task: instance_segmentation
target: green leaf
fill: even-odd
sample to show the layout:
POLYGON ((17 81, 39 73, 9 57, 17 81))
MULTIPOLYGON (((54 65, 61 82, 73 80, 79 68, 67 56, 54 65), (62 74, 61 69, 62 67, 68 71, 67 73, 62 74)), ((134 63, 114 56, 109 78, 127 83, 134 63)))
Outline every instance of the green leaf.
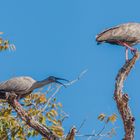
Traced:
POLYGON ((102 115, 101 113, 98 117, 98 120, 103 121, 105 119, 106 115, 102 113, 102 115))

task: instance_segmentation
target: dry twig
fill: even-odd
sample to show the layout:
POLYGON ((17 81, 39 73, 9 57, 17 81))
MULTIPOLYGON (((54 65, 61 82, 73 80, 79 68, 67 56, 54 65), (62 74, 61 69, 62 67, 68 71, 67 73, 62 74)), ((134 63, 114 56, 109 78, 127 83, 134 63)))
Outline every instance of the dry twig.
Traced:
MULTIPOLYGON (((44 107, 42 108, 41 113, 45 111, 48 106, 50 102, 55 96, 63 86, 64 85, 57 85, 57 87, 55 91, 52 95, 48 100, 48 101, 44 107)), ((77 78, 71 81, 66 84, 63 84, 67 87, 70 86, 78 81, 83 77, 85 73, 87 73, 88 70, 87 69, 83 71, 82 71, 77 78)))

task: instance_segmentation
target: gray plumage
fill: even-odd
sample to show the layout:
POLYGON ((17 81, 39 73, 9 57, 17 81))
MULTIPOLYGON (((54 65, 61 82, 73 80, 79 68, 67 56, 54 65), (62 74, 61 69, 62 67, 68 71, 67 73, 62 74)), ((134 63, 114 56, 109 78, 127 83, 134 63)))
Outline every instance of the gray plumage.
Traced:
POLYGON ((125 43, 131 47, 139 43, 140 43, 140 23, 124 23, 126 24, 122 24, 115 27, 110 28, 100 33, 96 36, 96 40, 99 44, 100 43, 104 42, 118 45, 126 46, 122 43, 125 43))
POLYGON ((100 33, 96 36, 96 42, 97 40, 98 44, 105 43, 103 42, 107 43, 123 46, 126 48, 125 55, 126 62, 128 62, 128 49, 130 49, 133 54, 135 54, 137 50, 137 49, 131 47, 133 46, 139 43, 140 43, 140 23, 124 23, 126 24, 122 24, 108 29, 100 33))
POLYGON ((54 82, 57 83, 64 85, 62 83, 57 80, 63 80, 67 81, 66 79, 54 77, 55 76, 51 76, 41 81, 37 81, 30 77, 26 76, 21 76, 23 77, 16 77, 6 81, 0 83, 0 97, 1 99, 5 99, 6 98, 5 95, 6 97, 6 92, 14 92, 17 96, 18 99, 25 97, 25 96, 30 94, 34 89, 39 88, 54 82))

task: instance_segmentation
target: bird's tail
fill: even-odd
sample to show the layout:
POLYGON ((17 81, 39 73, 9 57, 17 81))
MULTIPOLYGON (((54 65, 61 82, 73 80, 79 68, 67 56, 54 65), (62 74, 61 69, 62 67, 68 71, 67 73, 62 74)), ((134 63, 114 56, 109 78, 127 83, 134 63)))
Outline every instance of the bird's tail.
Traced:
POLYGON ((6 99, 6 92, 2 90, 0 90, 0 99, 6 99))

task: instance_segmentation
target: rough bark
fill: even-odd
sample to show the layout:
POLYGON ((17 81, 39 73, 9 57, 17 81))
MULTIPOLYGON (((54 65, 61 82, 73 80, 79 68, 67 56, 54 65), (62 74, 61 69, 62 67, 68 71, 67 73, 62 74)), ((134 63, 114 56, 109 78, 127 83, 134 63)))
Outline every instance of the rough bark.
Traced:
POLYGON ((38 122, 39 121, 34 120, 34 119, 33 117, 29 117, 25 110, 24 110, 20 104, 16 99, 16 95, 13 93, 11 94, 10 92, 8 99, 7 99, 9 104, 12 106, 21 118, 22 120, 26 122, 26 124, 33 128, 33 129, 37 131, 44 137, 48 140, 59 140, 59 139, 50 129, 43 125, 38 122))
POLYGON ((124 82, 134 65, 136 61, 139 57, 140 54, 138 52, 133 56, 134 57, 123 65, 123 66, 119 71, 116 78, 115 89, 114 94, 114 98, 116 102, 117 106, 117 107, 122 118, 125 133, 124 140, 134 140, 134 128, 135 130, 134 123, 135 119, 132 114, 131 111, 131 110, 128 103, 129 99, 128 94, 124 94, 122 89, 123 89, 124 82))

